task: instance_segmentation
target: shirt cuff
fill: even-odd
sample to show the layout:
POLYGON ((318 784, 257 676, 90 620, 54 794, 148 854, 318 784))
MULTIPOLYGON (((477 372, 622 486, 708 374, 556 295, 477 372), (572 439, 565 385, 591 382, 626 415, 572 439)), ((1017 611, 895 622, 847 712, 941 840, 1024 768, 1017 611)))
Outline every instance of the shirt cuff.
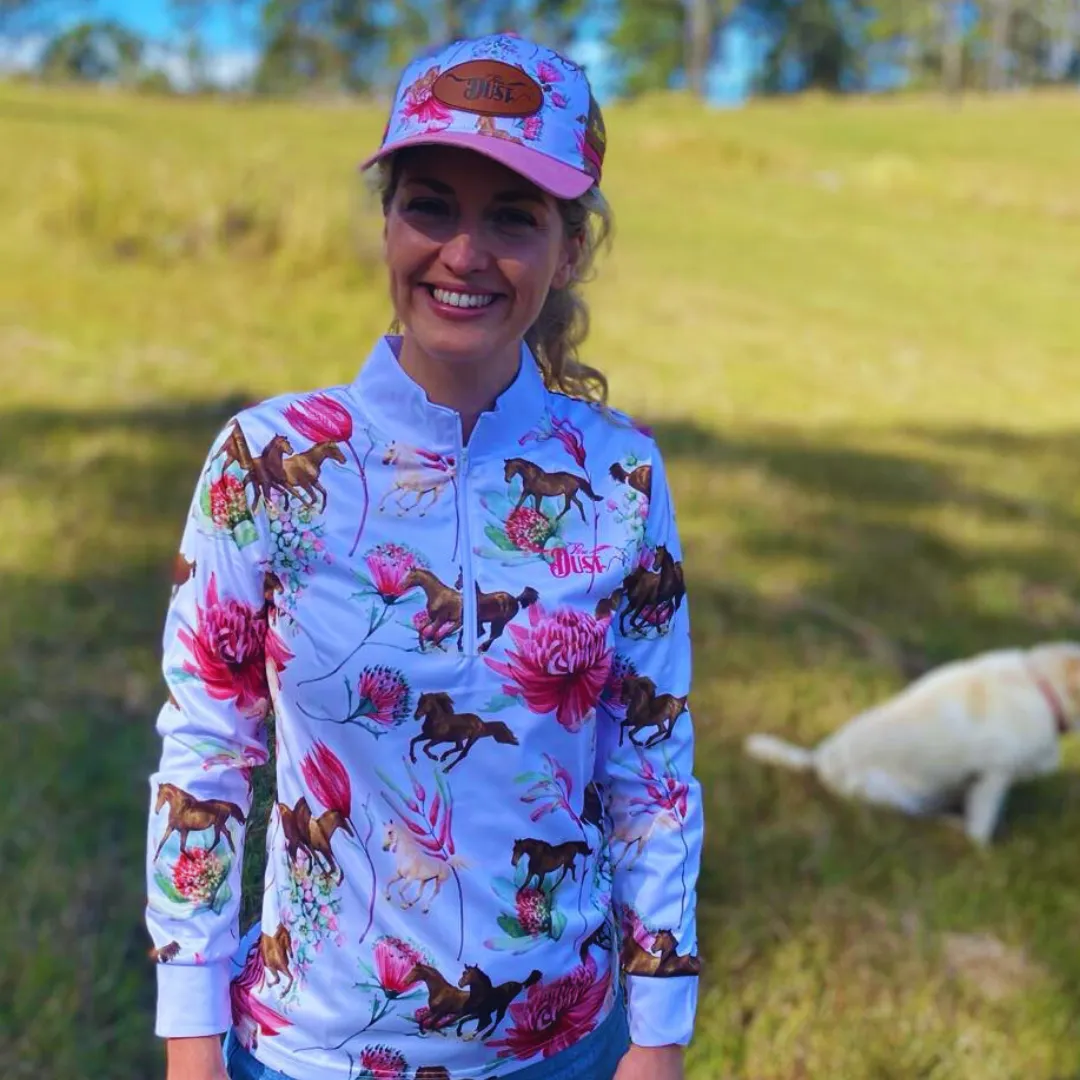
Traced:
POLYGON ((626 975, 627 1007, 631 1042, 639 1046, 688 1045, 693 1034, 697 1003, 699 978, 695 976, 658 977, 626 975))
POLYGON ((198 965, 157 964, 157 1005, 155 1034, 160 1037, 191 1037, 223 1034, 233 1025, 230 992, 231 964, 227 961, 198 965))

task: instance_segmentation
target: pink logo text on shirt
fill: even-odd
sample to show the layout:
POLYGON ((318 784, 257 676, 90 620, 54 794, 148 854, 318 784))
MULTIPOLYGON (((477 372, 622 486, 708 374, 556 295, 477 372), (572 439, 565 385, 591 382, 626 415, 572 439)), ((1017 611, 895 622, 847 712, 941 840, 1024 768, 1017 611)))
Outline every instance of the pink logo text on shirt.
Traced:
POLYGON ((573 574, 587 574, 602 573, 606 568, 604 557, 600 554, 611 545, 602 545, 590 551, 579 541, 555 549, 551 552, 552 559, 549 563, 550 571, 555 578, 565 578, 573 574))

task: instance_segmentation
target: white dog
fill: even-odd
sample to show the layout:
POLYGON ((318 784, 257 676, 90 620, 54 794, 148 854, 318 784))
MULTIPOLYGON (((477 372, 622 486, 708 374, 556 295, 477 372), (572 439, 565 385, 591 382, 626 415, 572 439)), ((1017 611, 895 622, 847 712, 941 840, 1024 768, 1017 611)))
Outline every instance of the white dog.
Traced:
POLYGON ((838 795, 894 808, 912 815, 939 815, 958 802, 963 804, 963 829, 975 844, 986 845, 994 833, 1008 790, 1014 782, 1052 773, 1059 765, 1059 736, 1080 728, 1080 643, 1045 643, 1030 649, 996 650, 944 665, 918 678, 895 697, 860 714, 809 751, 768 734, 749 735, 744 750, 756 759, 798 770, 813 771, 826 788, 838 795))

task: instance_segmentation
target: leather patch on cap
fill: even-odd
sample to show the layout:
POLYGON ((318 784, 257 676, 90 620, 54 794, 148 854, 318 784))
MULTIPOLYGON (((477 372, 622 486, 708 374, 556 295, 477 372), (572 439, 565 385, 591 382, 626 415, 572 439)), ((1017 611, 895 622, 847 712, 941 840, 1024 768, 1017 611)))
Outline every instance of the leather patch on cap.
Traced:
POLYGON ((443 72, 436 80, 432 88, 433 97, 450 108, 494 117, 521 117, 536 114, 543 106, 543 91, 540 85, 520 68, 496 60, 478 59, 459 64, 443 72))

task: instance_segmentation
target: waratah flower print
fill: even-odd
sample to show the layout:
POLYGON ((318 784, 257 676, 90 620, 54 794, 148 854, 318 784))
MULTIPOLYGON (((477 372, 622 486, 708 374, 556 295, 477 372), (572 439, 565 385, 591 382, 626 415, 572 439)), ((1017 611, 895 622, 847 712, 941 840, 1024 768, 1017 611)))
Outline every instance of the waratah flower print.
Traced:
MULTIPOLYGON (((190 655, 182 666, 183 672, 200 680, 209 696, 217 700, 233 702, 239 711, 248 717, 263 719, 269 708, 269 690, 267 681, 265 647, 267 623, 264 613, 241 600, 219 597, 215 574, 211 573, 203 604, 196 603, 196 626, 194 632, 182 627, 176 634, 190 655)), ((284 653, 277 653, 283 667, 284 653)))
POLYGON ((600 976, 590 955, 585 962, 552 982, 535 984, 528 989, 526 1000, 513 1002, 508 1009, 512 1023, 506 1030, 504 1037, 489 1042, 490 1047, 498 1048, 498 1056, 528 1059, 539 1053, 546 1059, 568 1048, 595 1028, 597 1017, 607 997, 611 976, 610 969, 600 976))
POLYGON ((590 613, 571 608, 562 608, 549 615, 539 603, 528 608, 529 628, 511 625, 508 629, 516 647, 507 649, 505 661, 486 658, 486 664, 506 679, 503 689, 508 696, 521 696, 532 712, 538 714, 554 713, 556 721, 569 731, 578 731, 595 706, 609 675, 613 652, 607 641, 606 627, 590 613))

